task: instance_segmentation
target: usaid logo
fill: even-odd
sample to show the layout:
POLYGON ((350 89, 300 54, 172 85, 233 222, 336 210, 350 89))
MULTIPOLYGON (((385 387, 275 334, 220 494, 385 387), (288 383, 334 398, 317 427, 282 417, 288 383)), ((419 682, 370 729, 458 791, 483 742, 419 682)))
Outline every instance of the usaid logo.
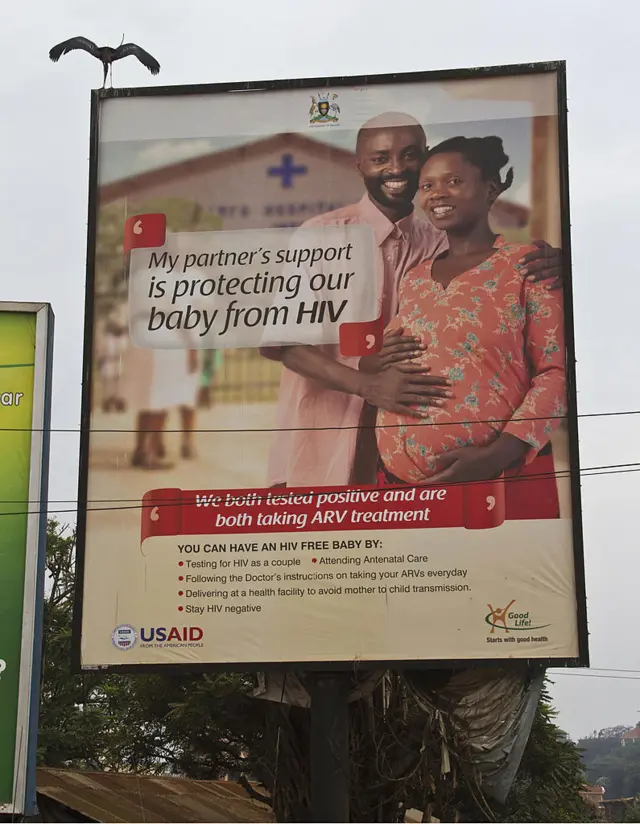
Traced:
POLYGON ((111 635, 112 642, 116 648, 125 651, 134 647, 136 643, 138 636, 137 632, 133 626, 126 624, 115 627, 111 635))
POLYGON ((196 642, 202 640, 204 633, 200 627, 192 627, 142 627, 140 633, 142 642, 149 643, 153 642, 160 643, 191 642, 196 642))

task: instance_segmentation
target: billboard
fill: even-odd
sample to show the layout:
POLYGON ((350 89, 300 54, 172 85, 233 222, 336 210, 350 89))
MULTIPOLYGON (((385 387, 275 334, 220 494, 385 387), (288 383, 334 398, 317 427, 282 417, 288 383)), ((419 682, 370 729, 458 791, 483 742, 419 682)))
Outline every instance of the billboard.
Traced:
POLYGON ((587 658, 578 467, 570 261, 564 63, 427 74, 95 92, 93 102, 83 427, 81 457, 76 653, 82 668, 200 667, 411 665, 518 659, 585 664, 587 658))
POLYGON ((42 606, 46 543, 47 492, 53 320, 49 304, 20 303, 0 303, 0 453, 2 457, 0 477, 0 579, 2 586, 0 605, 0 779, 0 815, 35 815, 35 753, 37 734, 42 626, 42 606))

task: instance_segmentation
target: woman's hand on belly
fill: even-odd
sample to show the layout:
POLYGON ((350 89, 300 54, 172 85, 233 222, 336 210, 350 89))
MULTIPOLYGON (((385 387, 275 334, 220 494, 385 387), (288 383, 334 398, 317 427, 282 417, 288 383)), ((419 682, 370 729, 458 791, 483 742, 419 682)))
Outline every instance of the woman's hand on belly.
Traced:
POLYGON ((364 380, 361 396, 372 406, 391 412, 416 418, 429 417, 428 409, 418 410, 412 407, 418 405, 424 407, 442 407, 453 394, 447 387, 451 386, 451 381, 445 377, 428 375, 429 368, 406 363, 395 366, 390 366, 364 380))
POLYGON ((429 479, 429 484, 456 483, 490 480, 499 477, 506 469, 520 461, 530 448, 528 444, 509 434, 502 434, 497 440, 486 446, 467 446, 444 453, 439 459, 439 463, 443 468, 429 479))
POLYGON ((367 374, 375 374, 391 366, 410 361, 421 354, 426 348, 418 338, 405 333, 403 327, 385 332, 381 349, 377 354, 360 357, 359 370, 367 374))

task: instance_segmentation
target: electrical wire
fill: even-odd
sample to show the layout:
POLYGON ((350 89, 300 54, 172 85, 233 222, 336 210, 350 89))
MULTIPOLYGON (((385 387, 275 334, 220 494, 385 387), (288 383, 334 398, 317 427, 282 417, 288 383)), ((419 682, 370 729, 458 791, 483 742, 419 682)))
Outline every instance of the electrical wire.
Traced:
MULTIPOLYGON (((579 473, 585 477, 593 477, 601 475, 614 475, 640 471, 640 462, 626 464, 613 464, 594 467, 582 468, 579 473)), ((557 472, 534 473, 523 476, 498 479, 496 483, 504 483, 525 482, 532 479, 563 478, 571 478, 572 470, 561 470, 557 472)), ((91 499, 87 500, 87 504, 102 503, 128 503, 140 501, 139 498, 121 498, 91 499)), ((420 485, 410 484, 404 484, 400 486, 385 486, 384 490, 395 489, 405 490, 413 488, 420 488, 420 485)), ((0 504, 38 503, 38 500, 0 500, 0 504)), ((447 486, 460 486, 487 483, 485 481, 450 482, 447 486)), ((63 503, 78 504, 78 499, 50 499, 49 503, 63 503)), ((172 504, 180 502, 184 499, 168 499, 164 498, 162 503, 172 504)), ((280 494, 286 494, 297 488, 292 487, 280 494)), ((323 493, 306 492, 305 495, 314 495, 323 493)), ((232 488, 223 491, 233 492, 232 488)), ((253 500, 260 501, 260 496, 253 500)))
POLYGON ((613 675, 574 671, 569 668, 561 669, 554 670, 549 674, 554 675, 570 675, 576 677, 596 678, 612 680, 623 680, 640 681, 640 676, 622 675, 613 675))
MULTIPOLYGON (((605 668, 599 667, 591 667, 591 666, 587 668, 584 668, 590 671, 607 672, 624 673, 631 674, 636 674, 640 675, 640 670, 632 669, 605 668)), ((576 669, 581 669, 580 667, 576 669)))
MULTIPOLYGON (((88 512, 105 511, 141 510, 149 508, 161 508, 183 503, 184 498, 165 499, 147 504, 137 503, 140 499, 117 499, 103 499, 87 500, 84 510, 88 512), (95 507, 88 504, 97 503, 129 503, 136 501, 133 505, 95 507)), ((626 464, 613 464, 583 468, 579 474, 586 477, 623 474, 640 472, 640 462, 626 464)), ((571 478, 572 474, 571 470, 561 470, 557 472, 535 473, 498 479, 493 482, 507 484, 554 478, 571 478)), ((325 495, 327 491, 306 491, 302 493, 295 487, 287 488, 273 487, 268 494, 276 497, 291 494, 303 494, 310 496, 325 495)), ((49 514, 77 513, 79 501, 71 499, 60 499, 51 503, 75 503, 76 507, 69 509, 46 509, 49 514)), ((423 488, 423 484, 403 484, 398 486, 391 485, 378 488, 385 491, 423 488)), ((36 515, 43 514, 45 510, 38 509, 18 512, 0 512, 0 517, 23 515, 36 515)), ((443 484, 442 486, 470 486, 486 483, 486 481, 467 481, 443 484)), ((0 501, 0 505, 21 504, 36 504, 40 501, 8 501, 0 501)), ((254 503, 263 500, 262 496, 255 495, 254 503)), ((242 490, 222 490, 236 493, 242 490)))
MULTIPOLYGON (((119 428, 95 428, 82 426, 75 428, 57 428, 53 427, 37 428, 0 427, 0 432, 37 432, 82 434, 83 432, 96 433, 118 433, 125 434, 137 432, 137 429, 119 428)), ((189 432, 198 433, 224 434, 235 433, 259 433, 308 431, 308 427, 290 428, 271 428, 240 428, 236 429, 220 428, 193 429, 189 432)), ((481 423, 489 424, 510 422, 513 418, 504 419, 492 418, 485 420, 459 421, 427 421, 416 419, 411 426, 452 426, 464 423, 476 424, 481 423)), ((582 413, 577 415, 577 419, 618 417, 640 415, 640 409, 608 412, 582 413)), ((524 417, 516 418, 517 422, 547 420, 569 420, 567 415, 524 417)), ((358 425, 350 426, 314 427, 312 431, 335 431, 368 428, 358 425)), ((184 429, 145 429, 144 432, 181 433, 184 429)), ((397 428, 401 424, 389 424, 377 428, 397 428)))

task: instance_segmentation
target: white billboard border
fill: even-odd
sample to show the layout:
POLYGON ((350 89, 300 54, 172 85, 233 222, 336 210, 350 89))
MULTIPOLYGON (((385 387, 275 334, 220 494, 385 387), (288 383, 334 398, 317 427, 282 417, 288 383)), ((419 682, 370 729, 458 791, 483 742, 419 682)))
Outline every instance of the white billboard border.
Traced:
POLYGON ((91 411, 91 385, 94 325, 93 317, 95 286, 95 252, 99 201, 98 172, 101 102, 111 99, 256 92, 405 83, 418 83, 465 79, 470 80, 555 73, 557 86, 558 163, 560 182, 561 232, 564 264, 565 330, 567 361, 568 429, 569 433, 574 571, 578 644, 577 657, 541 658, 438 659, 399 661, 358 661, 358 669, 431 669, 476 666, 517 666, 527 659, 539 667, 589 667, 589 655, 579 457, 571 260, 568 162, 566 61, 546 62, 397 74, 312 78, 233 83, 162 86, 92 90, 91 105, 87 261, 83 376, 76 560, 76 594, 74 605, 72 660, 77 672, 96 670, 123 673, 193 672, 277 670, 342 671, 353 669, 354 662, 335 661, 174 664, 144 664, 83 666, 81 656, 82 615, 91 411))

